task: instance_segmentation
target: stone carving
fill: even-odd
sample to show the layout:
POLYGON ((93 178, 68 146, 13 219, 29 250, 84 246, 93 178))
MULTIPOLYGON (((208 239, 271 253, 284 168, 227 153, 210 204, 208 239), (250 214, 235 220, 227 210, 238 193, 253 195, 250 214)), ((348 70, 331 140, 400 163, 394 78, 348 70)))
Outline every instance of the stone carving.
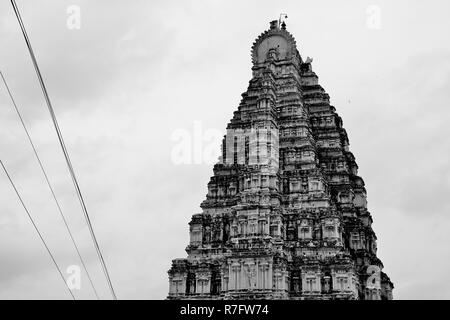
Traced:
POLYGON ((256 268, 254 264, 252 263, 253 264, 248 264, 246 269, 247 281, 248 279, 247 286, 248 288, 252 289, 256 288, 256 268))
POLYGON ((366 193, 363 179, 357 175, 357 166, 354 156, 349 150, 349 141, 341 119, 329 102, 329 96, 320 85, 311 65, 312 59, 302 60, 293 37, 279 21, 273 21, 269 29, 258 37, 252 47, 253 76, 236 112, 227 127, 227 133, 223 140, 222 155, 208 184, 206 199, 201 203, 202 213, 193 215, 190 224, 190 243, 187 249, 188 259, 174 259, 169 274, 169 299, 211 298, 220 299, 264 298, 269 299, 392 299, 393 284, 382 270, 383 265, 376 255, 376 236, 371 227, 372 218, 367 208, 366 193))
POLYGON ((279 51, 277 47, 269 49, 268 53, 267 54, 267 60, 278 60, 279 55, 279 51))

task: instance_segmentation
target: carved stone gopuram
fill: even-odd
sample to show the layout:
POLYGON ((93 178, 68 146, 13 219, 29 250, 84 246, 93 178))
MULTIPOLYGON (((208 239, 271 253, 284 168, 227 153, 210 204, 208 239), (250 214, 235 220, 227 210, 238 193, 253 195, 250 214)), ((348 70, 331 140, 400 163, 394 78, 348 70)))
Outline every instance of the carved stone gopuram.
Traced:
POLYGON ((190 242, 186 249, 188 258, 174 259, 169 273, 169 299, 364 299, 369 300, 392 299, 393 284, 382 270, 383 264, 377 257, 376 236, 371 226, 372 218, 367 208, 365 187, 353 155, 349 150, 349 141, 341 119, 329 101, 329 96, 318 83, 318 78, 312 69, 312 59, 303 60, 298 51, 294 37, 287 31, 285 22, 272 21, 269 29, 258 37, 252 47, 252 78, 238 108, 228 126, 222 145, 222 153, 209 183, 206 199, 201 204, 202 212, 193 215, 190 224, 190 242))

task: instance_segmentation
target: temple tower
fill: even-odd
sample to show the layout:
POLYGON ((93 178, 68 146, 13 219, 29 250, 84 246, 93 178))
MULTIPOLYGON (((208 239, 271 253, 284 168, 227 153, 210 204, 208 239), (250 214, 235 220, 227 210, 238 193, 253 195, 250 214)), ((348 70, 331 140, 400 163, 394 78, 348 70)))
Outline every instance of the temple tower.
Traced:
POLYGON ((393 285, 388 276, 382 272, 383 265, 376 255, 376 236, 371 227, 372 219, 368 210, 363 179, 358 176, 358 168, 353 155, 349 150, 349 141, 341 119, 329 102, 329 96, 319 84, 317 75, 313 72, 310 58, 303 60, 298 51, 295 40, 287 30, 285 22, 271 21, 269 29, 258 37, 252 47, 252 78, 238 108, 227 127, 227 133, 223 140, 221 156, 208 185, 208 193, 201 205, 202 212, 193 216, 190 222, 190 242, 186 249, 188 257, 173 260, 169 275, 169 299, 392 299, 393 285))

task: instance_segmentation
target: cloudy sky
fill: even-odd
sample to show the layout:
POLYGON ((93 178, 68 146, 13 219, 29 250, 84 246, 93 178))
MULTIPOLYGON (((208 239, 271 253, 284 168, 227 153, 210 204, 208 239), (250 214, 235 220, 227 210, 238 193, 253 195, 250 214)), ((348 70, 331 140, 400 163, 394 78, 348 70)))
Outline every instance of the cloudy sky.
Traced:
MULTIPOLYGON (((450 146, 448 139, 450 132, 450 43, 448 39, 450 1, 435 1, 205 1, 93 1, 19 0, 18 3, 58 117, 118 298, 123 299, 163 299, 168 293, 167 271, 173 258, 186 256, 184 249, 188 242, 188 223, 192 214, 200 212, 199 204, 205 198, 207 182, 212 173, 212 164, 194 159, 188 164, 176 164, 172 158, 174 132, 201 133, 200 139, 192 139, 192 150, 219 148, 219 144, 208 138, 208 132, 224 130, 251 78, 250 48, 254 40, 282 12, 288 13, 287 28, 295 36, 301 56, 314 58, 313 67, 342 118, 368 191, 368 201, 378 239, 379 255, 395 286, 394 297, 400 299, 450 298, 447 272, 450 268, 450 146), (68 9, 73 4, 80 8, 80 29, 67 28, 68 9)), ((0 67, 22 112, 102 299, 110 298, 47 110, 18 24, 9 1, 0 2, 0 67)), ((70 298, 4 174, 0 173, 0 299, 70 298)), ((0 154, 31 212, 63 269, 79 262, 5 89, 0 85, 0 154)), ((92 291, 83 273, 81 290, 74 291, 77 298, 94 298, 92 291)))

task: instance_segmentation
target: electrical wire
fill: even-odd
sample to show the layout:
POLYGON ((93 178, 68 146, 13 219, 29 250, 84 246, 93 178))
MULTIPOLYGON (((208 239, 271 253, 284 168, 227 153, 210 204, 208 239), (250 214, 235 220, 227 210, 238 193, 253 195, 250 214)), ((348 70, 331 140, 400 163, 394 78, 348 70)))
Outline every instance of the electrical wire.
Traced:
POLYGON ((30 134, 26 126, 20 111, 14 99, 4 76, 0 70, 0 75, 3 81, 10 98, 24 130, 27 136, 29 142, 33 150, 35 156, 39 164, 41 170, 45 178, 47 184, 61 217, 68 232, 75 249, 83 267, 86 273, 97 300, 99 297, 85 263, 69 226, 67 220, 57 199, 53 188, 50 182, 47 174, 30 134))
POLYGON ((46 88, 34 53, 19 11, 15 0, 11 0, 12 5, 17 19, 21 28, 35 70, 48 108, 65 158, 81 207, 83 211, 87 225, 102 267, 103 272, 107 280, 113 299, 117 301, 117 298, 112 283, 107 267, 102 254, 91 223, 90 219, 75 173, 66 147, 62 136, 60 128, 58 123, 46 88))
POLYGON ((29 211, 25 205, 23 200, 6 168, 3 162, 0 159, 0 163, 3 169, 7 176, 7 177, 15 192, 22 205, 28 216, 28 217, 42 242, 51 258, 54 264, 58 271, 60 276, 74 301, 75 299, 76 301, 75 297, 69 287, 64 276, 55 259, 53 255, 43 237, 29 211))

